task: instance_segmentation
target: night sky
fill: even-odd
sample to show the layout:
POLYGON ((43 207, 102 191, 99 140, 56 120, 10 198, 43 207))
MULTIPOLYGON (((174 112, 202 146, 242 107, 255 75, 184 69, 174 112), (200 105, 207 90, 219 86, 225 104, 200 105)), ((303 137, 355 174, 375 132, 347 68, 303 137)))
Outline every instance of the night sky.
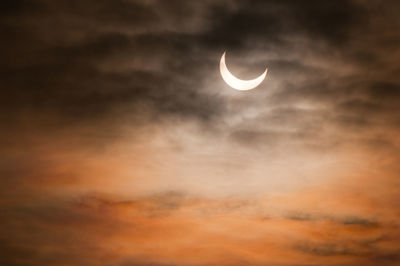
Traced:
POLYGON ((59 266, 151 266, 400 265, 400 1, 379 0, 197 0, 14 0, 0 3, 0 81, 2 93, 0 102, 0 265, 59 266), (267 77, 261 85, 251 91, 236 91, 224 82, 219 71, 219 61, 225 50, 228 68, 239 78, 254 79, 268 67, 267 77))

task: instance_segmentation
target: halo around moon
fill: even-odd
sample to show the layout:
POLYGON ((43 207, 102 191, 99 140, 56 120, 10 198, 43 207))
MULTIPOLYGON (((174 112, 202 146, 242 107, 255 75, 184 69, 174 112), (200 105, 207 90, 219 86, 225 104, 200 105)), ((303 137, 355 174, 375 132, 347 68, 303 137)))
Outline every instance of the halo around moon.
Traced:
POLYGON ((244 91, 253 89, 261 84, 264 79, 265 79, 268 69, 265 70, 263 74, 262 74, 258 77, 254 79, 248 80, 243 80, 239 79, 232 74, 231 73, 228 69, 226 65, 225 60, 226 51, 225 51, 222 56, 220 62, 220 72, 223 79, 228 85, 237 90, 244 91))

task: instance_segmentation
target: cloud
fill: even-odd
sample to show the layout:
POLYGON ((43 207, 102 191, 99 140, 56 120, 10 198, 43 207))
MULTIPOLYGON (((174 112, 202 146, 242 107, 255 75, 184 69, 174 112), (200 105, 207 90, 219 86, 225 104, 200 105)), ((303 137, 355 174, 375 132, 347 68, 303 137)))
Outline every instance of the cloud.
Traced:
POLYGON ((3 88, 0 107, 3 124, 0 135, 1 208, 2 212, 0 241, 3 265, 294 265, 305 262, 316 265, 396 264, 399 260, 398 189, 400 66, 398 1, 333 1, 263 1, 259 0, 185 1, 130 0, 106 1, 24 1, 6 2, 1 10, 0 28, 4 34, 0 47, 2 58, 0 73, 3 88), (249 78, 269 67, 267 80, 257 89, 244 93, 231 90, 219 77, 218 60, 224 50, 228 51, 227 61, 232 72, 243 78, 249 78))
MULTIPOLYGON (((305 4, 299 4, 294 1, 233 1, 186 3, 171 1, 168 5, 154 1, 121 1, 111 4, 104 2, 60 2, 56 4, 48 1, 34 3, 27 1, 9 6, 3 25, 8 35, 6 43, 8 50, 4 57, 2 76, 7 88, 7 101, 3 102, 2 107, 10 121, 19 121, 21 116, 52 114, 47 123, 57 120, 62 124, 71 123, 94 123, 94 128, 102 127, 93 122, 106 119, 112 122, 114 116, 126 117, 128 112, 131 120, 135 123, 143 116, 150 124, 152 119, 168 120, 172 117, 210 122, 208 126, 213 126, 215 121, 226 121, 233 113, 242 111, 242 106, 228 104, 229 100, 218 93, 223 85, 208 85, 208 81, 217 70, 217 58, 224 49, 232 50, 232 60, 239 60, 248 66, 244 73, 264 68, 267 61, 271 77, 275 79, 277 89, 270 95, 258 95, 276 107, 277 120, 288 119, 292 121, 305 119, 298 110, 291 114, 277 112, 284 106, 298 104, 303 101, 312 106, 317 104, 314 113, 322 113, 321 105, 330 109, 325 115, 328 123, 338 121, 344 127, 370 126, 371 122, 355 107, 365 103, 364 109, 373 115, 381 110, 387 114, 388 103, 395 107, 397 81, 383 83, 383 68, 376 69, 365 85, 365 79, 361 76, 367 66, 375 61, 358 65, 358 59, 348 55, 358 53, 361 48, 364 54, 369 52, 379 55, 386 47, 366 44, 362 47, 352 37, 369 21, 379 20, 380 15, 373 12, 374 3, 368 5, 358 1, 343 1, 336 3, 322 3, 318 1, 309 1, 305 4), (264 59, 245 62, 251 50, 250 58, 259 57, 264 59), (339 65, 332 69, 330 63, 333 59, 339 65), (338 110, 342 113, 337 118, 333 116, 338 110), (331 58, 333 52, 338 59, 331 58)), ((364 34, 376 41, 376 28, 383 27, 389 32, 391 28, 382 23, 368 24, 364 34)), ((315 132, 308 132, 302 127, 297 130, 297 136, 309 135, 312 139, 315 132)), ((257 106, 260 117, 267 116, 264 103, 257 106)), ((390 12, 387 8, 379 6, 381 12, 390 12)), ((387 46, 393 48, 388 34, 387 46)))
POLYGON ((70 264, 81 265, 89 264, 114 265, 204 265, 214 264, 216 260, 223 265, 236 265, 241 261, 261 265, 283 262, 289 265, 308 260, 316 264, 341 264, 387 262, 398 260, 394 252, 398 246, 396 242, 396 227, 385 222, 376 226, 369 220, 357 217, 341 218, 335 214, 339 209, 331 209, 330 217, 316 216, 281 216, 271 212, 263 213, 270 218, 261 220, 259 209, 267 203, 273 207, 275 199, 271 198, 267 201, 253 198, 251 202, 232 198, 200 198, 173 192, 126 199, 108 195, 94 194, 71 198, 57 198, 44 202, 37 199, 29 204, 9 206, 3 209, 2 234, 8 241, 1 243, 2 249, 8 255, 1 257, 10 265, 66 265, 70 264), (282 259, 281 254, 292 254, 286 259, 282 259), (269 256, 257 256, 262 251, 269 256), (331 261, 326 261, 325 257, 331 257, 331 261))

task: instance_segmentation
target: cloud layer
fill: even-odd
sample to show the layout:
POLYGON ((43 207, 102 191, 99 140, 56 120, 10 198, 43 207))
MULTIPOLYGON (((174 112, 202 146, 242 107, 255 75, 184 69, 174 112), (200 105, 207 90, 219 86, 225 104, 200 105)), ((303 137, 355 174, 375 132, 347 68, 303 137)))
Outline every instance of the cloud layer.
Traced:
POLYGON ((261 1, 257 0, 185 1, 130 0, 106 1, 39 1, 19 0, 4 4, 1 10, 0 27, 2 32, 0 73, 3 91, 0 104, 1 129, 0 192, 1 221, 0 238, 2 265, 322 265, 395 265, 399 263, 399 190, 400 64, 399 3, 395 1, 261 1), (268 77, 259 88, 245 93, 232 90, 221 79, 218 70, 219 58, 226 49, 229 70, 244 79, 253 78, 268 67, 268 77))

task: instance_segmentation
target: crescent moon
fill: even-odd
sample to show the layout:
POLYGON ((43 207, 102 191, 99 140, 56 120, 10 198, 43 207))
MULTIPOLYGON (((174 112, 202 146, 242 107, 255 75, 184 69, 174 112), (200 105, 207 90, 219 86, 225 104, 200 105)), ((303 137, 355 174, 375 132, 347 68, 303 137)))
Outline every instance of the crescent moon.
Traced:
POLYGON ((254 79, 248 80, 242 80, 235 77, 228 69, 225 62, 225 57, 226 51, 225 51, 222 56, 220 62, 220 72, 223 79, 228 85, 237 90, 244 91, 253 89, 261 84, 264 79, 265 79, 268 69, 265 70, 263 74, 262 74, 258 77, 254 79))

